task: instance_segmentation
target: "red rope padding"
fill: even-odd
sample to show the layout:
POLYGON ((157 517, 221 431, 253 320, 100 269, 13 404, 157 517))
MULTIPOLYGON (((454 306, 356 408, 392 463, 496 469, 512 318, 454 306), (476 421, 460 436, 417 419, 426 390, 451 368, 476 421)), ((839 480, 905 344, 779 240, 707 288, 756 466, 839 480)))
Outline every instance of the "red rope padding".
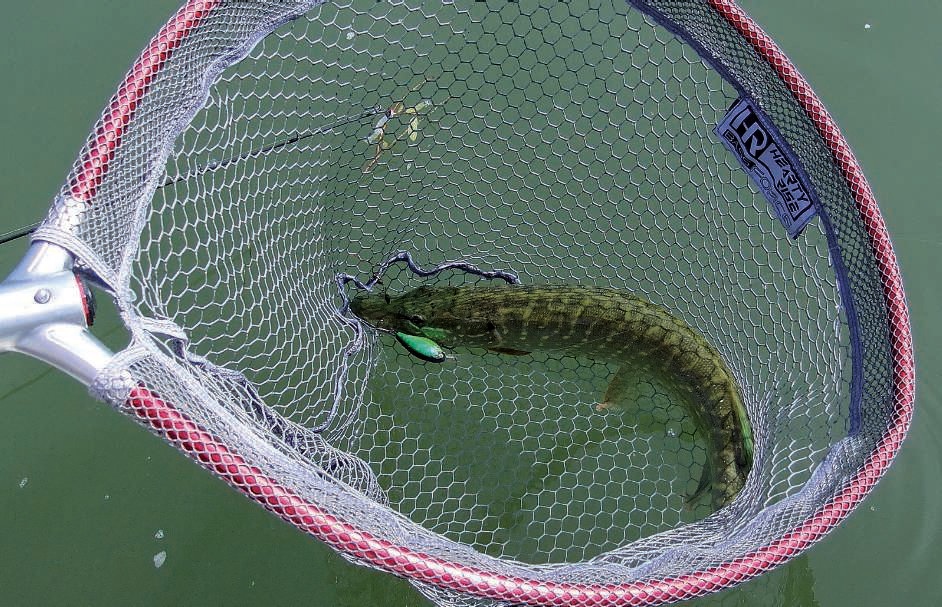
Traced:
MULTIPOLYGON (((890 339, 894 357, 895 410, 893 423, 863 466, 848 485, 807 521, 767 546, 727 563, 684 576, 616 585, 564 584, 507 576, 439 559, 380 539, 322 510, 271 478, 147 388, 139 387, 131 391, 126 404, 136 415, 216 475, 286 521, 343 552, 395 574, 474 595, 523 604, 565 606, 655 605, 689 598, 736 584, 782 563, 820 539, 849 514, 867 494, 892 461, 908 429, 912 416, 915 380, 910 325, 897 262, 872 192, 845 140, 811 88, 768 36, 731 0, 710 0, 711 4, 769 61, 817 126, 847 180, 869 234, 874 255, 880 269, 891 328, 890 339)), ((112 101, 108 114, 99 127, 97 138, 71 191, 78 199, 89 200, 120 143, 123 130, 154 76, 183 38, 215 7, 216 1, 190 1, 160 32, 138 61, 112 101)))
POLYGON ((218 5, 220 0, 190 0, 162 27, 133 65, 110 102, 105 114, 97 125, 94 138, 89 141, 80 169, 70 185, 70 193, 75 199, 89 202, 94 196, 101 181, 122 142, 125 129, 134 116, 141 98, 146 94, 156 75, 187 36, 218 5))

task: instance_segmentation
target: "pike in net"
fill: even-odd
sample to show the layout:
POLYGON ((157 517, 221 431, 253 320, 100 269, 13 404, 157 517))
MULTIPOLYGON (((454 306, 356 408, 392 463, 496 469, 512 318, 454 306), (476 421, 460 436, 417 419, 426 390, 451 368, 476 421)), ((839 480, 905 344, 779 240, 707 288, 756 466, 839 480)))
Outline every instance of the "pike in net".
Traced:
POLYGON ((435 602, 451 605, 654 605, 704 594, 745 580, 799 555, 849 514, 887 469, 911 421, 914 378, 909 322, 897 264, 872 192, 841 134, 809 86, 767 36, 730 0, 632 0, 627 3, 302 2, 190 0, 170 19, 136 61, 98 122, 25 258, 0 289, 4 309, 22 312, 5 322, 0 344, 57 365, 263 507, 359 563, 406 577, 435 602), (114 354, 92 337, 90 284, 113 297, 131 338, 114 354), (392 308, 410 296, 437 311, 402 313, 396 326, 366 312, 365 300, 392 308), (708 387, 721 370, 723 397, 708 387), (690 366, 694 350, 713 370, 690 366), (694 499, 708 485, 714 499, 694 499))

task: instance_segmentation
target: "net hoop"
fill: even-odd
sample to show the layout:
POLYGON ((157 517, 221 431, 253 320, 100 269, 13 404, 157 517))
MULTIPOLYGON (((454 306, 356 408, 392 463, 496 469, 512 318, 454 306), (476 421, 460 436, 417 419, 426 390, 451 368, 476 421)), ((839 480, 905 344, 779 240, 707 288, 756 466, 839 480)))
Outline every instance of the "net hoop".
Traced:
MULTIPOLYGON (((893 421, 851 481, 812 516, 763 548, 722 564, 679 577, 652 579, 618 585, 571 584, 503 575, 426 555, 360 530, 354 522, 341 520, 280 484, 143 385, 130 390, 127 401, 128 408, 177 447, 250 498, 288 522, 351 557, 391 573, 428 584, 486 598, 532 605, 655 605, 685 599, 738 584, 787 561, 822 538, 853 511, 881 477, 894 458, 912 421, 915 386, 915 371, 909 317, 897 261, 883 219, 866 178, 839 129, 805 79, 769 36, 731 0, 708 0, 712 8, 722 15, 775 71, 800 104, 828 146, 853 195, 858 212, 868 232, 871 251, 878 268, 889 324, 888 338, 893 356, 893 421)), ((87 203, 94 198, 98 184, 122 146, 123 133, 156 76, 182 41, 222 3, 218 0, 189 0, 159 31, 136 61, 113 97, 80 164, 82 169, 70 185, 71 196, 87 203)))

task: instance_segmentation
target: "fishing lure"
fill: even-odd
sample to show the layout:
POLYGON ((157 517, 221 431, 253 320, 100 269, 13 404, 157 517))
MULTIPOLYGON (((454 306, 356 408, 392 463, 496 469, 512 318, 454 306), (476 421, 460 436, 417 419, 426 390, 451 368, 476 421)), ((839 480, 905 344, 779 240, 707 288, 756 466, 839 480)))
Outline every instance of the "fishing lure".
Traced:
MULTIPOLYGON (((373 157, 363 166, 363 173, 370 173, 386 151, 390 150, 397 142, 407 140, 411 142, 417 141, 421 122, 421 116, 428 112, 434 105, 430 99, 423 99, 413 106, 406 106, 404 100, 393 103, 378 120, 370 134, 366 138, 366 142, 374 147, 373 157), (412 116, 405 128, 398 133, 390 137, 388 132, 390 121, 401 116, 412 116)), ((410 89, 410 93, 417 91, 420 87, 430 81, 426 79, 410 89)))

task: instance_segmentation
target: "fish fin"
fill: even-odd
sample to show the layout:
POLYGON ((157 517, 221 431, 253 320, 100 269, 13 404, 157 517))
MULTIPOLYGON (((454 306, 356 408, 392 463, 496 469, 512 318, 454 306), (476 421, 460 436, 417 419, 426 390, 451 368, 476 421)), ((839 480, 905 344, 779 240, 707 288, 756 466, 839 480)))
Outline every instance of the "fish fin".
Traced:
POLYGON ((713 481, 713 477, 712 468, 709 463, 705 463, 702 470, 699 483, 693 494, 686 498, 685 503, 685 507, 692 510, 694 506, 706 493, 711 486, 713 481))
POLYGON ((531 352, 509 348, 501 347, 490 347, 489 350, 496 353, 510 355, 518 356, 522 356, 531 354, 531 352))
POLYGON ((620 404, 606 399, 599 403, 595 405, 595 410, 599 412, 615 412, 623 410, 623 406, 620 404))
POLYGON ((622 365, 616 372, 610 381, 599 407, 606 409, 621 408, 617 403, 622 400, 622 396, 627 390, 631 386, 637 383, 637 373, 627 365, 622 365))

